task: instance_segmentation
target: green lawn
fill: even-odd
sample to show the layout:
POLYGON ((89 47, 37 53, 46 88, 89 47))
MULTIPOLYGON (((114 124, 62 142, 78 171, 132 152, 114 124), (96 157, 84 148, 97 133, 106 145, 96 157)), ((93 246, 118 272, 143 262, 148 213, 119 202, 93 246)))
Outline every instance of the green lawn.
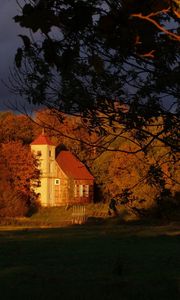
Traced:
POLYGON ((87 225, 63 228, 45 229, 3 230, 0 231, 0 299, 4 300, 13 299, 30 299, 34 300, 47 299, 69 299, 73 300, 100 299, 106 299, 139 300, 143 299, 156 300, 178 300, 180 295, 180 236, 177 228, 163 226, 155 227, 151 227, 136 225, 87 225))

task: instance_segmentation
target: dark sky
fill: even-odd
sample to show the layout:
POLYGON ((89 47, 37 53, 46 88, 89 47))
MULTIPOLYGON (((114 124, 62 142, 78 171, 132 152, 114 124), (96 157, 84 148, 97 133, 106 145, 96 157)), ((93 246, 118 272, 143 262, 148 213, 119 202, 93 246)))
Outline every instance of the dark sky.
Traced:
POLYGON ((8 76, 9 68, 13 66, 13 61, 16 50, 21 44, 21 40, 18 36, 18 34, 23 32, 23 29, 14 22, 13 17, 18 14, 19 14, 20 10, 15 0, 1 0, 0 3, 0 110, 8 110, 7 105, 9 105, 9 101, 13 101, 14 104, 18 100, 16 96, 12 95, 4 85, 3 86, 2 80, 7 81, 8 76))
MULTIPOLYGON (((10 103, 16 104, 18 102, 23 103, 23 99, 21 99, 17 96, 10 93, 8 89, 3 85, 2 80, 6 82, 8 81, 8 77, 9 69, 13 67, 14 56, 18 47, 22 46, 22 42, 18 34, 28 34, 28 31, 22 28, 14 22, 13 17, 18 14, 20 14, 20 9, 17 4, 15 0, 0 0, 0 111, 5 110, 9 110, 10 103)), ((24 3, 24 0, 18 0, 19 3, 24 3)))

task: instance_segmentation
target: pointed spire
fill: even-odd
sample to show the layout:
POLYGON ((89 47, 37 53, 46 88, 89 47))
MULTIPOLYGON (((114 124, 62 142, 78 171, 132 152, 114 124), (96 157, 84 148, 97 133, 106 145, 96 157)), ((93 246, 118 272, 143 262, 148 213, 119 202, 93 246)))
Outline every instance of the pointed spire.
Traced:
POLYGON ((55 146, 46 134, 45 135, 44 129, 42 129, 42 133, 30 144, 33 145, 51 145, 55 146))

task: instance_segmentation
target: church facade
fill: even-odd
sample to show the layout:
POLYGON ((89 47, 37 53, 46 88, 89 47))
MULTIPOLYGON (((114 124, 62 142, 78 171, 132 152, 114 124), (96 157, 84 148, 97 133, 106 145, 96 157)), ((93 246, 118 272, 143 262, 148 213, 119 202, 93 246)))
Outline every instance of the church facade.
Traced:
POLYGON ((61 150, 56 157, 56 147, 51 141, 48 136, 43 133, 35 139, 31 144, 31 150, 38 160, 38 163, 40 171, 40 182, 39 186, 35 188, 35 192, 39 195, 39 200, 41 205, 46 207, 53 206, 59 206, 75 204, 82 204, 89 203, 93 201, 94 186, 94 177, 90 173, 84 164, 77 159, 71 152, 67 150, 61 150))

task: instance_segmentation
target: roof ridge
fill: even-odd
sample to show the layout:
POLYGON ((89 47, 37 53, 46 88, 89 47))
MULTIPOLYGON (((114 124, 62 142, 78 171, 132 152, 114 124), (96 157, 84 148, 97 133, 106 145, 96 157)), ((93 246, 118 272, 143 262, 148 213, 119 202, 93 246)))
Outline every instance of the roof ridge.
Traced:
POLYGON ((30 144, 33 145, 50 145, 55 146, 50 139, 49 136, 42 132, 36 139, 35 137, 35 140, 30 144))
POLYGON ((87 168, 83 162, 76 157, 73 153, 68 150, 67 151, 63 150, 58 155, 56 159, 56 161, 60 167, 68 177, 71 177, 75 179, 80 179, 93 180, 94 178, 87 168))

